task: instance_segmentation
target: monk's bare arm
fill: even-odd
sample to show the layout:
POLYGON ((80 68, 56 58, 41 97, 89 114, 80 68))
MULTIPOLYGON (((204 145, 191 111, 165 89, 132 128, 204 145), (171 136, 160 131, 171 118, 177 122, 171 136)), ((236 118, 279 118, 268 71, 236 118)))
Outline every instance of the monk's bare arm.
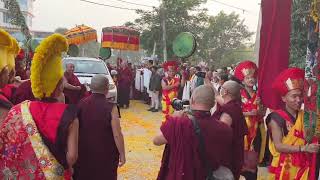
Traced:
POLYGON ((120 161, 119 166, 120 166, 124 165, 126 161, 125 154, 125 150, 123 134, 122 133, 120 123, 118 111, 116 107, 117 106, 114 106, 112 112, 112 118, 111 123, 114 139, 118 150, 120 155, 120 161))
POLYGON ((69 130, 67 142, 67 161, 70 169, 76 162, 78 157, 78 147, 79 129, 79 122, 78 118, 76 118, 69 127, 69 130))
POLYGON ((168 143, 163 134, 162 133, 161 131, 159 134, 160 135, 155 136, 153 140, 154 145, 159 146, 163 145, 168 143))
POLYGON ((287 145, 282 143, 283 135, 282 129, 280 127, 275 121, 276 120, 271 119, 270 124, 269 122, 268 126, 271 130, 272 134, 272 139, 274 143, 275 147, 278 152, 286 153, 290 153, 303 152, 313 153, 318 152, 319 148, 319 145, 317 144, 312 144, 304 146, 295 146, 287 145))
POLYGON ((220 117, 220 121, 221 121, 229 126, 233 125, 232 124, 232 119, 230 115, 226 113, 222 113, 222 115, 220 117))
POLYGON ((161 81, 162 89, 165 90, 169 90, 175 88, 173 86, 167 85, 166 84, 164 81, 164 80, 161 81))
POLYGON ((76 86, 74 86, 66 82, 65 81, 64 88, 72 90, 80 90, 81 88, 82 87, 76 86))
POLYGON ((81 90, 81 87, 79 86, 74 86, 68 83, 69 82, 65 79, 67 78, 63 78, 64 84, 64 88, 71 90, 81 90))

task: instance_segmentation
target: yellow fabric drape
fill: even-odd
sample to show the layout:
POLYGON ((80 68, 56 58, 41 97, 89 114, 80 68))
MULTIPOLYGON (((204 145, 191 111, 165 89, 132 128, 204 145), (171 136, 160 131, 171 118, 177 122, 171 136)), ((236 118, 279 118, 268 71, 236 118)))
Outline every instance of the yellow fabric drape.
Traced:
MULTIPOLYGON (((273 142, 270 137, 269 146, 269 148, 273 158, 271 166, 272 169, 278 169, 278 171, 276 172, 270 172, 269 179, 272 180, 295 180, 293 179, 302 180, 308 180, 309 166, 306 166, 312 162, 308 163, 309 158, 303 159, 306 163, 306 165, 302 166, 296 165, 293 163, 294 157, 294 155, 308 155, 305 153, 280 153, 277 151, 273 142), (301 178, 297 179, 298 173, 301 169, 302 173, 302 174, 301 178)), ((291 128, 286 136, 283 137, 282 142, 284 144, 294 146, 302 146, 306 144, 306 141, 302 137, 297 135, 297 133, 301 132, 300 134, 304 132, 303 119, 303 115, 304 115, 303 111, 300 111, 298 115, 297 119, 295 123, 291 128)))

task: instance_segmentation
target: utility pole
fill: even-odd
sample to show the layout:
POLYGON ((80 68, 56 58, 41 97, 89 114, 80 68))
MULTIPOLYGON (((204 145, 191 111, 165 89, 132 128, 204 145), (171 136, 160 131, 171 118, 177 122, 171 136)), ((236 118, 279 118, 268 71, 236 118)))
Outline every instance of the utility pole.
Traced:
POLYGON ((162 0, 162 3, 161 0, 160 1, 161 5, 160 6, 161 19, 162 25, 162 32, 163 48, 163 57, 164 61, 167 61, 167 52, 166 37, 166 22, 165 24, 166 15, 164 1, 166 0, 162 0))

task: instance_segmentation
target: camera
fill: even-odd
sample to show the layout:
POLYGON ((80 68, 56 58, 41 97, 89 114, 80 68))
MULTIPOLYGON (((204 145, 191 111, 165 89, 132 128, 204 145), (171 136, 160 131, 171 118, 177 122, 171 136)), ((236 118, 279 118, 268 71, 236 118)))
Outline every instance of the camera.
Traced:
POLYGON ((196 76, 203 78, 207 77, 206 76, 206 72, 200 72, 200 71, 196 73, 196 76))
POLYGON ((174 100, 173 98, 172 104, 171 104, 174 110, 179 111, 183 110, 184 108, 184 106, 186 106, 190 105, 189 100, 182 100, 175 98, 174 100))

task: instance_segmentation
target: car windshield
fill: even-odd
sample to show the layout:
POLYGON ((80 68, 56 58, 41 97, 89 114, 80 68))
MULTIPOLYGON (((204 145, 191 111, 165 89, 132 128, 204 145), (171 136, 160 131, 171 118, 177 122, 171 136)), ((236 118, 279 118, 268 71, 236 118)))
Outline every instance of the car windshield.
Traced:
POLYGON ((74 73, 79 73, 96 74, 104 74, 109 75, 105 65, 102 61, 83 60, 75 60, 67 59, 63 61, 63 67, 66 68, 66 64, 70 63, 74 64, 75 68, 74 73))

